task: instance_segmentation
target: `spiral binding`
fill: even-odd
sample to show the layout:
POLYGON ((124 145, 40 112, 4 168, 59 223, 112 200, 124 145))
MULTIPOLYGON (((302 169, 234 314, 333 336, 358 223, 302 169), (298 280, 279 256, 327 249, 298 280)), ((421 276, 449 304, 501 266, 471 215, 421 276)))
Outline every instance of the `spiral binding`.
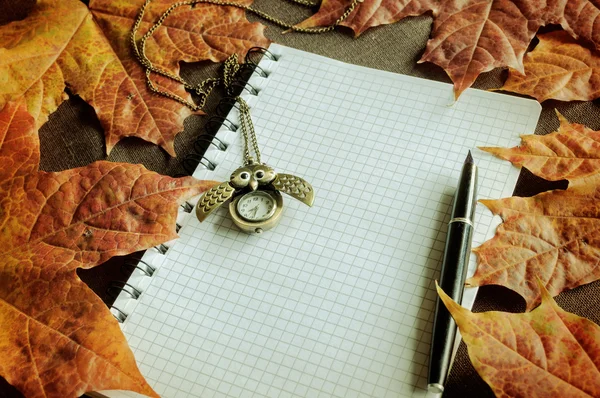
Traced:
POLYGON ((121 271, 128 277, 136 268, 138 270, 146 276, 151 277, 157 269, 147 262, 141 259, 134 260, 124 262, 121 267, 121 271))
POLYGON ((187 213, 191 213, 193 209, 193 205, 186 201, 181 205, 180 206, 182 207, 183 211, 187 213))
POLYGON ((165 255, 167 252, 169 248, 167 245, 161 243, 161 244, 158 245, 153 247, 153 249, 154 249, 160 253, 160 254, 165 255))
POLYGON ((118 295, 122 292, 129 294, 133 299, 138 299, 142 292, 137 288, 130 284, 126 282, 120 281, 112 281, 107 291, 108 294, 115 299, 116 299, 118 295))
MULTIPOLYGON (((134 271, 138 271, 144 277, 151 278, 156 271, 156 267, 149 262, 141 258, 132 258, 124 262, 121 267, 121 271, 128 280, 134 271)), ((118 280, 110 281, 106 294, 115 300, 124 292, 130 299, 137 300, 143 292, 140 288, 130 283, 118 280)), ((127 319, 128 315, 122 308, 113 303, 110 308, 111 312, 118 322, 122 323, 127 319)), ((161 255, 165 255, 169 248, 168 244, 161 244, 152 248, 161 255)), ((187 201, 180 205, 182 213, 190 213, 193 209, 193 205, 187 201)), ((182 226, 179 222, 176 222, 176 231, 178 232, 182 226)))
MULTIPOLYGON (((217 150, 225 152, 228 148, 228 144, 216 136, 217 131, 224 126, 228 131, 237 132, 239 125, 227 117, 233 107, 239 108, 235 97, 244 91, 253 96, 259 95, 260 90, 248 82, 253 73, 267 79, 270 73, 258 65, 261 58, 266 57, 271 60, 277 62, 280 57, 261 47, 252 47, 246 54, 245 61, 241 66, 236 78, 231 84, 234 90, 232 96, 222 98, 216 108, 216 115, 209 118, 204 127, 204 132, 194 141, 192 152, 183 158, 182 166, 189 176, 200 166, 210 171, 214 171, 219 164, 205 156, 206 150, 212 144, 217 150)), ((156 270, 155 266, 140 258, 127 261, 121 267, 122 273, 128 278, 127 282, 115 280, 111 282, 107 290, 107 294, 116 300, 124 294, 130 299, 137 300, 144 291, 139 287, 129 283, 129 279, 134 271, 139 271, 144 278, 151 278, 156 270)), ((110 308, 111 312, 119 323, 124 323, 129 314, 123 308, 113 303, 110 308)), ((152 249, 160 255, 165 255, 169 249, 168 244, 159 244, 152 249)), ((185 202, 181 205, 181 212, 191 213, 194 208, 193 203, 185 202)), ((175 223, 177 233, 181 227, 181 223, 175 223)))

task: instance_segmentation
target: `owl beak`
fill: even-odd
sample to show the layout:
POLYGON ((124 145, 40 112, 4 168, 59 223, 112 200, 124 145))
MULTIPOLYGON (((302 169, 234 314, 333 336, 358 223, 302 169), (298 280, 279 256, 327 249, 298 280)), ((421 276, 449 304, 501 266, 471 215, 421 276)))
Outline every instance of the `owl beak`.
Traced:
POLYGON ((257 189, 258 185, 258 181, 256 179, 252 178, 251 177, 249 184, 250 187, 252 191, 255 191, 257 189))

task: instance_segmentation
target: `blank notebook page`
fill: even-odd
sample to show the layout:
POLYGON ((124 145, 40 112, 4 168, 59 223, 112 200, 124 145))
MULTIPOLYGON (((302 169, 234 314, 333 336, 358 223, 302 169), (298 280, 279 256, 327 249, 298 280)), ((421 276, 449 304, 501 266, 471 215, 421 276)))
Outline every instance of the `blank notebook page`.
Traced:
MULTIPOLYGON (((260 91, 258 95, 243 94, 250 106, 263 160, 280 172, 298 175, 312 184, 317 195, 312 209, 284 194, 285 210, 279 226, 260 235, 245 235, 232 224, 225 205, 200 224, 192 213, 187 219, 177 239, 122 326, 144 376, 162 397, 424 397, 435 296, 434 280, 438 278, 451 204, 462 164, 470 148, 479 169, 479 198, 498 198, 511 195, 519 170, 481 151, 475 146, 514 146, 520 135, 533 133, 541 108, 535 101, 470 89, 454 104, 451 85, 356 66, 273 44, 269 51, 280 56, 276 62, 263 57, 260 66, 271 74, 266 78, 253 76, 250 83, 260 91)), ((195 177, 223 181, 243 162, 240 133, 221 128, 216 136, 230 146, 223 152, 211 146, 206 156, 218 165, 214 171, 198 168, 195 177)), ((474 247, 490 237, 498 221, 478 204, 474 247)), ((235 108, 228 118, 238 125, 235 108)))

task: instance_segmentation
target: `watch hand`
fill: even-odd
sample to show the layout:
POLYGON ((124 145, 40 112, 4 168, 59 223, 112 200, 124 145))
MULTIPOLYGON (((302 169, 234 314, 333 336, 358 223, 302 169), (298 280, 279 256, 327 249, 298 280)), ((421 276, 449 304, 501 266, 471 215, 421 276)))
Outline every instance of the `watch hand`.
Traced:
POLYGON ((256 214, 258 210, 259 206, 257 204, 257 206, 250 210, 248 211, 253 212, 253 216, 256 216, 256 214))

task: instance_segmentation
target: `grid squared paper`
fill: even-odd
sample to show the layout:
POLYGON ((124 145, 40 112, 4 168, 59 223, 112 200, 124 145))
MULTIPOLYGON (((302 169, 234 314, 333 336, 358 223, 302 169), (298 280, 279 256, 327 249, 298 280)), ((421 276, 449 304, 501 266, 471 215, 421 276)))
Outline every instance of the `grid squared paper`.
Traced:
MULTIPOLYGON (((250 83, 261 89, 258 96, 247 95, 264 159, 278 171, 302 176, 313 185, 317 197, 312 209, 289 197, 284 198, 286 208, 279 227, 254 237, 237 231, 224 206, 201 224, 191 215, 177 240, 122 327, 144 376, 162 397, 425 397, 428 356, 436 294, 433 281, 438 278, 452 198, 466 153, 470 149, 479 168, 479 198, 510 197, 519 170, 478 150, 476 146, 513 146, 521 134, 532 134, 541 109, 535 101, 468 89, 453 106, 451 85, 354 66, 274 44, 269 50, 282 56, 275 62, 263 59, 260 66, 272 73, 268 78, 253 77, 250 83)), ((242 163, 241 136, 222 127, 217 137, 230 144, 227 152, 211 151, 218 166, 214 172, 197 171, 196 176, 227 181, 231 172, 242 163)), ((498 221, 478 204, 474 247, 490 237, 498 221)), ((235 111, 228 117, 237 124, 235 111)))

